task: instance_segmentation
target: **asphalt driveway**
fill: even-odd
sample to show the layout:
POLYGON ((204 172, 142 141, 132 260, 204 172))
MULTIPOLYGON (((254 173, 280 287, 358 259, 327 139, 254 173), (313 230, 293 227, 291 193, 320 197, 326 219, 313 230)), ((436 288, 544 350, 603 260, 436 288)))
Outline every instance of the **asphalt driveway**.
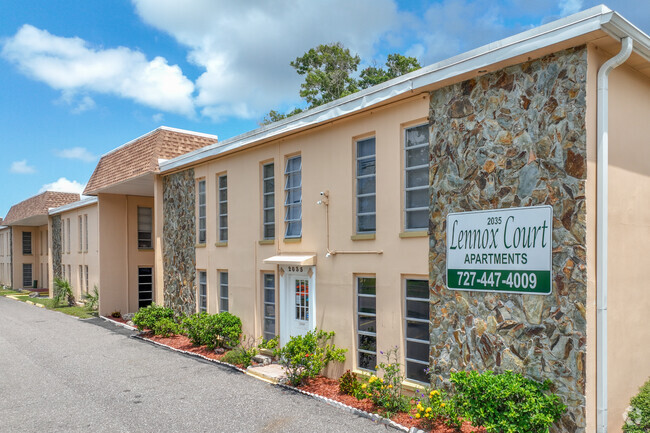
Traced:
POLYGON ((294 393, 227 369, 130 338, 130 332, 98 319, 87 321, 0 297, 0 432, 327 432, 392 432, 396 430, 335 408, 315 399, 294 393))

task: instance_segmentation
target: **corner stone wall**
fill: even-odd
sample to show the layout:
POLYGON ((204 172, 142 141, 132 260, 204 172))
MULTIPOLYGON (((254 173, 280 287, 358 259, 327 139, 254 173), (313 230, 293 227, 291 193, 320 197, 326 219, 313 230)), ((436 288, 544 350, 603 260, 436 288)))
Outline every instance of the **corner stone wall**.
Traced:
POLYGON ((178 313, 192 314, 196 312, 195 277, 195 265, 196 261, 195 248, 195 189, 194 170, 190 169, 163 177, 163 258, 164 280, 164 305, 171 308, 178 313))
POLYGON ((432 382, 439 386, 447 386, 450 372, 464 370, 516 371, 536 380, 550 379, 569 410, 562 420, 553 427, 552 431, 585 432, 586 284, 586 212, 585 208, 586 144, 585 120, 587 53, 585 46, 560 52, 434 91, 430 100, 430 240, 431 360, 432 382), (553 206, 553 284, 551 296, 453 291, 446 289, 446 214, 456 212, 540 205, 553 206))
POLYGON ((52 218, 52 252, 53 274, 53 278, 62 278, 62 271, 61 267, 62 261, 62 254, 61 231, 61 224, 62 224, 60 215, 54 215, 52 218))

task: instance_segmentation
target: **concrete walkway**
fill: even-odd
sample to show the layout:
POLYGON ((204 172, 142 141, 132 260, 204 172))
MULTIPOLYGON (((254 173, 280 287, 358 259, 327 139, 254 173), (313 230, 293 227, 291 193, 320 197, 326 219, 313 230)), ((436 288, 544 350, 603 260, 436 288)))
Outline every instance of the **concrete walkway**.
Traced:
POLYGON ((15 432, 193 432, 375 432, 397 431, 341 410, 316 400, 210 363, 169 351, 129 337, 132 332, 99 319, 83 320, 9 299, 0 296, 0 431, 15 432))

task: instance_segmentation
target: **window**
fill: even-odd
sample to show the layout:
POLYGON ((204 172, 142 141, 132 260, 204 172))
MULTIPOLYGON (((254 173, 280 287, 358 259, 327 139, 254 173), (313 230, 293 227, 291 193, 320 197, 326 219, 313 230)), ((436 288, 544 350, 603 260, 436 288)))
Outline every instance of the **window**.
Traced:
POLYGON ((219 272, 220 300, 220 312, 228 312, 228 272, 219 272))
POLYGON ((197 235, 198 237, 197 242, 200 244, 206 244, 206 185, 205 180, 200 180, 198 183, 198 230, 197 235))
POLYGON ((65 251, 65 220, 62 220, 61 223, 61 252, 64 253, 65 251))
POLYGON ((138 249, 149 249, 153 248, 152 239, 152 208, 146 207, 137 207, 138 217, 138 249))
POLYGON ((86 292, 89 292, 89 269, 88 265, 85 265, 85 286, 86 292))
POLYGON ((356 187, 357 201, 356 205, 357 217, 357 232, 362 233, 375 232, 376 228, 376 169, 375 146, 375 137, 357 141, 356 146, 356 187))
POLYGON ((22 234, 22 251, 23 255, 31 255, 32 253, 32 233, 23 231, 22 234))
POLYGON ((32 264, 23 264, 23 288, 31 288, 33 284, 32 264))
POLYGON ((430 319, 429 310, 429 289, 428 280, 422 280, 406 279, 406 301, 405 305, 406 311, 405 317, 406 339, 406 377, 413 380, 428 383, 427 375, 425 371, 429 366, 429 343, 430 339, 429 328, 430 319))
POLYGON ((68 265, 67 268, 67 279, 68 283, 72 284, 72 278, 71 269, 71 265, 68 265))
POLYGON ((85 289, 86 293, 87 292, 87 288, 84 288, 84 281, 85 281, 83 271, 83 266, 81 265, 79 265, 79 285, 80 291, 83 291, 85 289))
POLYGON ((264 316, 263 321, 263 336, 265 340, 273 339, 276 335, 275 320, 276 313, 275 306, 275 274, 271 273, 264 273, 263 278, 264 301, 263 312, 264 316))
POLYGON ((269 163, 262 166, 263 183, 263 239, 270 240, 275 238, 275 216, 274 171, 274 163, 269 163))
POLYGON ((81 215, 79 215, 78 218, 79 231, 78 234, 79 235, 78 242, 79 247, 78 248, 80 253, 83 249, 83 220, 81 215))
POLYGON ((89 245, 88 236, 89 231, 88 226, 88 215, 86 214, 84 214, 84 226, 85 232, 84 251, 88 252, 88 243, 89 245))
POLYGON ((428 145, 429 137, 427 124, 406 129, 405 133, 405 230, 422 230, 428 228, 428 217, 429 197, 428 186, 429 182, 428 145))
POLYGON ((300 238, 302 226, 301 219, 301 205, 302 199, 301 176, 301 156, 297 156, 287 159, 285 174, 285 238, 300 238))
POLYGON ((67 238, 66 241, 67 253, 70 253, 71 236, 70 229, 70 219, 69 217, 66 221, 67 226, 66 229, 67 238))
POLYGON ((376 311, 376 278, 372 277, 357 277, 357 330, 358 336, 357 340, 358 364, 358 368, 374 371, 377 361, 377 356, 376 333, 377 328, 376 311))
POLYGON ((222 175, 218 177, 218 218, 219 242, 228 242, 228 214, 227 191, 227 175, 222 175))
POLYGON ((153 267, 139 267, 138 270, 138 304, 139 308, 145 307, 151 304, 153 300, 153 267))
POLYGON ((205 271, 199 271, 199 290, 198 297, 199 303, 198 308, 199 306, 199 312, 207 312, 207 276, 205 271))
POLYGON ((61 275, 61 279, 65 280, 66 279, 65 270, 65 265, 63 265, 61 266, 62 270, 61 275))
POLYGON ((46 255, 50 254, 49 253, 49 231, 47 230, 45 230, 44 235, 45 254, 46 255))

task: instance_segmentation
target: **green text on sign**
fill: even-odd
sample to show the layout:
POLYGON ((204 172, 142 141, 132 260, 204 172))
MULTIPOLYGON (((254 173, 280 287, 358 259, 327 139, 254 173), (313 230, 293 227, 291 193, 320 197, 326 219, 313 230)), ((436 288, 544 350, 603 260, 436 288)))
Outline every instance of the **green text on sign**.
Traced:
POLYGON ((508 292, 546 294, 551 294, 551 276, 549 271, 493 270, 477 270, 455 269, 447 269, 447 282, 449 287, 458 290, 470 290, 508 292))

